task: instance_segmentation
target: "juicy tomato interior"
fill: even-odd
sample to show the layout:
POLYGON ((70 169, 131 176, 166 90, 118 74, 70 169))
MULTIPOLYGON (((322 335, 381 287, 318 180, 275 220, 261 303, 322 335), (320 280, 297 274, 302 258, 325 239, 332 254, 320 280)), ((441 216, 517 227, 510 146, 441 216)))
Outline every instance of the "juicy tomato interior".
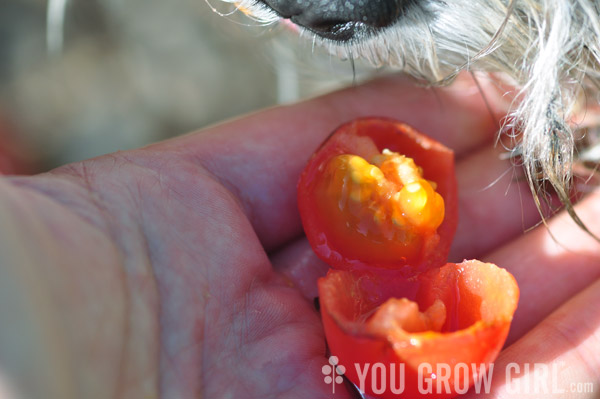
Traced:
MULTIPOLYGON (((418 383, 417 369, 421 363, 429 363, 434 371, 437 364, 449 365, 452 371, 457 363, 489 364, 498 354, 506 338, 512 317, 518 302, 519 290, 513 277, 506 270, 478 261, 466 261, 461 264, 448 264, 438 269, 429 271, 410 278, 403 277, 396 273, 331 270, 327 276, 319 281, 321 309, 327 339, 332 353, 339 357, 342 364, 371 364, 379 362, 389 365, 402 363, 406 365, 406 397, 421 397, 416 390, 418 383)), ((436 397, 453 397, 456 393, 452 384, 456 379, 452 376, 450 392, 435 392, 436 397)), ((360 381, 355 370, 347 366, 349 379, 357 385, 360 381)), ((383 398, 396 396, 378 394, 383 398)))
POLYGON ((452 152, 438 143, 422 135, 406 125, 394 121, 378 119, 362 119, 340 127, 310 161, 298 184, 298 202, 306 234, 317 254, 333 267, 342 268, 378 267, 400 269, 408 265, 410 270, 443 265, 456 225, 456 187, 452 152))
POLYGON ((332 222, 333 231, 332 242, 343 239, 348 248, 344 255, 362 259, 373 258, 373 248, 364 244, 365 239, 374 245, 392 247, 381 250, 386 252, 382 260, 391 257, 409 259, 418 257, 425 241, 429 239, 437 240, 437 230, 444 218, 444 200, 435 190, 436 184, 423 178, 422 171, 411 158, 384 149, 372 157, 370 162, 357 155, 346 154, 335 156, 325 165, 323 176, 315 186, 317 205, 321 214, 329 216, 332 222), (355 245, 348 246, 350 239, 355 245))

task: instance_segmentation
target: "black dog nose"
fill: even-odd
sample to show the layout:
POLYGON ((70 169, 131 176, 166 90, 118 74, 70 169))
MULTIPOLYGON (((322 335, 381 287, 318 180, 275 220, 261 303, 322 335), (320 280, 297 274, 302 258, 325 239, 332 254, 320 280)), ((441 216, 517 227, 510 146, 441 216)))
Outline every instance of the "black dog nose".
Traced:
POLYGON ((357 31, 374 30, 386 27, 394 23, 404 12, 406 7, 416 0, 260 0, 284 18, 288 18, 293 22, 308 29, 325 38, 341 41, 347 41, 352 39, 357 31))

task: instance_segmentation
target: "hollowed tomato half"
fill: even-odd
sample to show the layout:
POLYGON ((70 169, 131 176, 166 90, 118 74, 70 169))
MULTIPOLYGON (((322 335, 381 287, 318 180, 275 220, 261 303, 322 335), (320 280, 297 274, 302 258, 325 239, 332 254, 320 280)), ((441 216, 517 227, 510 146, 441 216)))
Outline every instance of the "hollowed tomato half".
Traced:
POLYGON ((327 341, 331 351, 346 368, 346 376, 363 391, 378 398, 420 398, 428 396, 439 398, 450 398, 466 391, 485 371, 498 354, 505 341, 518 300, 519 292, 516 282, 510 273, 492 264, 472 260, 457 264, 449 264, 409 278, 390 271, 373 273, 365 270, 330 270, 327 276, 319 280, 321 311, 327 341))
POLYGON ((457 199, 453 152, 438 142, 427 137, 405 124, 393 120, 377 118, 363 118, 339 127, 313 156, 302 174, 298 184, 298 205, 306 235, 316 254, 333 268, 342 269, 380 268, 397 270, 408 274, 444 265, 457 224, 457 199))

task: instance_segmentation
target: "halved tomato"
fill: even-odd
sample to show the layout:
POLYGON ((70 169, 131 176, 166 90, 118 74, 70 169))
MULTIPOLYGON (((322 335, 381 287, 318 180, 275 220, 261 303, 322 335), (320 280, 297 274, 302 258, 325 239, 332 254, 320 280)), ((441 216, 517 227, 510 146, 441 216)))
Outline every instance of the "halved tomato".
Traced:
POLYGON ((298 183, 298 203, 306 235, 314 251, 333 268, 319 283, 321 311, 326 337, 331 351, 346 368, 346 376, 366 393, 379 398, 419 398, 430 395, 439 398, 450 398, 467 390, 495 358, 504 344, 518 300, 518 286, 510 273, 494 265, 472 260, 459 264, 445 263, 457 223, 457 198, 453 155, 451 151, 404 124, 386 119, 369 118, 356 120, 339 128, 310 160, 298 183))
POLYGON ((421 134, 406 124, 387 119, 365 117, 339 127, 310 160, 298 183, 298 204, 305 232, 317 255, 332 267, 341 269, 382 268, 400 270, 406 273, 442 266, 445 262, 457 223, 457 199, 453 152, 441 144, 421 134))
POLYGON ((356 271, 330 270, 327 276, 318 280, 321 310, 327 341, 331 351, 346 368, 346 376, 367 394, 382 398, 420 398, 430 395, 440 399, 453 397, 466 391, 497 356, 503 345, 518 301, 519 289, 511 273, 494 265, 475 261, 466 261, 460 264, 451 264, 408 278, 389 271, 356 271))

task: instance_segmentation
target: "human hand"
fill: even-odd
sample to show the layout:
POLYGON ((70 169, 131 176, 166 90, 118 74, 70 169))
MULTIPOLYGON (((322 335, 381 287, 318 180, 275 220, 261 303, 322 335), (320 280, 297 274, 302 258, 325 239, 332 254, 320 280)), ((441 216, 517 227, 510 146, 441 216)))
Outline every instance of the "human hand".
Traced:
MULTIPOLYGON (((568 381, 593 381, 600 366, 600 314, 594 309, 600 295, 600 247, 561 214, 549 223, 561 246, 554 243, 543 226, 523 236, 523 230, 540 220, 525 184, 516 182, 510 162, 500 160, 494 142, 497 126, 473 83, 460 80, 453 88, 434 91, 417 88, 402 78, 386 78, 293 106, 279 107, 138 150, 121 152, 70 165, 40 176, 6 178, 0 181, 0 264, 0 320, 12 320, 0 328, 0 364, 26 378, 32 393, 49 398, 165 397, 332 398, 331 386, 324 383, 321 368, 326 362, 325 343, 319 316, 311 301, 317 296, 316 279, 327 271, 305 241, 296 208, 296 181, 309 156, 336 126, 355 117, 370 115, 389 116, 406 122, 456 150, 461 218, 450 259, 479 258, 511 270, 521 287, 521 298, 507 347, 494 366, 500 374, 508 363, 561 363, 565 371, 557 385, 568 389, 568 381)), ((600 218, 600 194, 592 193, 577 206, 582 218, 592 223, 600 218)), ((503 378, 495 378, 491 397, 507 397, 503 378)), ((490 90, 487 97, 498 116, 502 115, 501 97, 490 90)), ((350 398, 350 391, 339 386, 334 398, 350 398)), ((591 225, 591 229, 600 234, 600 225, 591 225)))

